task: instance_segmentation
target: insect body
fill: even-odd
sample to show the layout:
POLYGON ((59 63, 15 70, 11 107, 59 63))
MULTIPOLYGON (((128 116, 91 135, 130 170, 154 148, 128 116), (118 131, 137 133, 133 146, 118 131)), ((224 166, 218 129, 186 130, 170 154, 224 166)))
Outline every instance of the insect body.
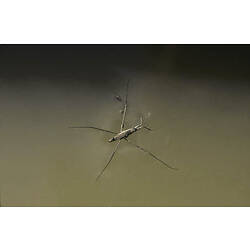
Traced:
POLYGON ((136 125, 136 126, 122 131, 115 135, 113 138, 109 139, 109 142, 111 142, 127 138, 130 135, 143 128, 143 125, 141 124, 140 124, 136 125))

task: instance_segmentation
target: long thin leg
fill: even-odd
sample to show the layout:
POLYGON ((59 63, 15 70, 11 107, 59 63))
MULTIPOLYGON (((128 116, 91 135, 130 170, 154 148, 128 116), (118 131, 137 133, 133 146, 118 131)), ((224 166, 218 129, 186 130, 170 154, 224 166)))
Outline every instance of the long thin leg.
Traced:
POLYGON ((91 126, 75 126, 77 127, 73 126, 75 127, 68 127, 71 128, 75 129, 84 128, 89 128, 98 130, 109 133, 113 134, 117 134, 116 133, 112 131, 99 128, 91 126))
POLYGON ((117 150, 120 143, 120 140, 119 140, 114 149, 110 157, 108 162, 107 163, 100 173, 96 178, 96 181, 100 178, 106 169, 113 158, 117 150))
POLYGON ((152 129, 148 127, 144 126, 142 127, 150 131, 152 131, 152 129))
POLYGON ((152 131, 152 129, 144 125, 142 124, 144 124, 143 120, 143 116, 141 116, 140 119, 140 123, 144 129, 146 129, 150 131, 152 131))
POLYGON ((178 170, 178 169, 171 166, 166 163, 157 157, 149 151, 134 143, 130 141, 126 138, 124 138, 127 142, 136 147, 142 151, 149 154, 151 156, 155 159, 162 163, 163 164, 167 167, 173 170, 178 170))
POLYGON ((120 130, 120 132, 123 130, 124 126, 126 113, 127 109, 127 105, 128 93, 128 87, 129 81, 127 82, 126 93, 125 101, 124 105, 123 114, 120 130))

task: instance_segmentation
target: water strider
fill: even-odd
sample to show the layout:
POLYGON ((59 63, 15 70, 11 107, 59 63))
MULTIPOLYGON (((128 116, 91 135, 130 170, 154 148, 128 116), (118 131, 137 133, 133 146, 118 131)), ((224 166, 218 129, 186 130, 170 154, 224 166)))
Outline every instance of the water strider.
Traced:
MULTIPOLYGON (((114 156, 116 152, 121 141, 123 140, 134 146, 144 152, 147 153, 155 159, 162 163, 163 164, 167 167, 174 170, 177 170, 177 168, 174 168, 169 165, 165 162, 154 155, 154 154, 138 145, 128 140, 128 137, 132 134, 144 128, 144 129, 151 130, 151 129, 143 125, 143 120, 141 116, 140 121, 140 123, 135 126, 128 129, 124 129, 125 118, 127 110, 128 89, 128 84, 127 82, 126 95, 125 100, 122 112, 122 119, 121 123, 120 130, 118 133, 116 132, 100 128, 91 126, 80 126, 68 127, 76 129, 81 128, 87 128, 94 129, 109 133, 115 135, 107 141, 111 142, 117 141, 117 143, 108 161, 105 166, 97 177, 96 180, 98 180, 102 175, 110 163, 114 156)), ((122 103, 122 99, 119 95, 119 98, 115 98, 122 103)))

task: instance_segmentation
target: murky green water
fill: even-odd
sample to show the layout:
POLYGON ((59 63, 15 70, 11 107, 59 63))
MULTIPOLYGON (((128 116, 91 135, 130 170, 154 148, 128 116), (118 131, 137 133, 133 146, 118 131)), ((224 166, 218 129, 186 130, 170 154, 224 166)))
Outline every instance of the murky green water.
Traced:
MULTIPOLYGON (((100 80, 72 79, 68 77, 58 79, 54 77, 22 77, 15 79, 4 77, 0 78, 1 155, 0 159, 2 206, 250 206, 250 160, 249 156, 250 140, 249 89, 247 80, 241 80, 241 85, 236 84, 237 80, 212 77, 207 78, 199 75, 186 76, 165 70, 158 71, 150 70, 146 71, 134 70, 129 72, 119 71, 114 78, 110 78, 104 82, 100 80), (113 99, 115 93, 124 94, 126 78, 131 78, 129 93, 129 103, 126 127, 137 123, 141 113, 147 118, 145 123, 155 131, 142 130, 131 136, 131 140, 151 151, 171 165, 177 167, 180 171, 171 171, 141 151, 123 142, 109 167, 99 182, 95 182, 95 178, 104 166, 115 145, 107 142, 111 135, 92 130, 71 130, 66 127, 73 125, 92 125, 118 131, 121 118, 121 104, 113 99)), ((104 74, 97 71, 90 74, 104 74)))

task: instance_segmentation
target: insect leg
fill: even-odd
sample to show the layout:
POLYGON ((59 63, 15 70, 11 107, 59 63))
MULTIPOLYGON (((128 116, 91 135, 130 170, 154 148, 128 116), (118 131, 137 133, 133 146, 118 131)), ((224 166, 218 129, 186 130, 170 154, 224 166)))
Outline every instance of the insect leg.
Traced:
POLYGON ((107 163, 100 173, 96 178, 96 181, 100 178, 106 169, 113 158, 117 150, 120 143, 120 140, 119 140, 114 149, 107 163))
POLYGON ((165 165, 167 167, 173 170, 178 170, 178 169, 171 166, 154 155, 154 154, 138 145, 132 142, 126 138, 124 138, 127 142, 136 147, 142 151, 148 154, 158 161, 165 165))
POLYGON ((87 128, 94 129, 109 133, 113 134, 117 134, 116 133, 112 131, 99 128, 91 126, 75 126, 71 127, 68 128, 71 128, 76 129, 83 128, 87 128))

